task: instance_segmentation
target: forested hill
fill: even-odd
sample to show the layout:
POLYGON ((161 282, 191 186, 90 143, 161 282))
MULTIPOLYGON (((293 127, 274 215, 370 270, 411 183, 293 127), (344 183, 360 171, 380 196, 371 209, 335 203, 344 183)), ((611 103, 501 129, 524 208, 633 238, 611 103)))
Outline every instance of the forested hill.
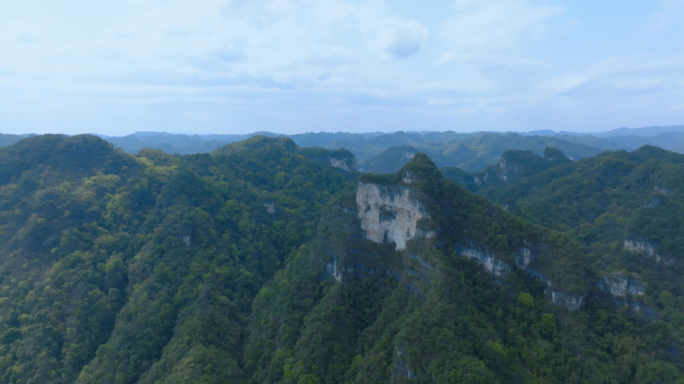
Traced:
POLYGON ((497 163, 489 166, 478 172, 470 173, 458 167, 452 166, 441 167, 441 170, 445 177, 462 185, 473 191, 495 191, 499 188, 514 185, 522 179, 539 174, 549 169, 573 162, 562 151, 551 147, 545 147, 542 156, 538 156, 534 152, 525 150, 508 150, 503 153, 497 163))
POLYGON ((479 171, 497 161, 503 152, 510 150, 530 151, 538 155, 542 154, 545 148, 550 147, 556 148, 562 151, 569 157, 575 160, 597 155, 604 150, 580 143, 576 143, 555 137, 530 136, 513 133, 504 134, 496 133, 476 133, 460 139, 447 142, 428 142, 411 146, 390 147, 381 153, 360 163, 360 169, 366 172, 385 173, 397 172, 402 166, 409 162, 413 155, 419 152, 423 152, 429 155, 439 167, 450 166, 456 166, 466 171, 473 172, 479 171))
POLYGON ((125 154, 98 137, 49 135, 30 138, 0 150, 0 229, 0 304, 0 383, 39 383, 234 382, 244 377, 241 366, 243 340, 253 297, 292 253, 313 236, 322 209, 337 192, 349 189, 347 172, 306 158, 278 145, 267 145, 225 155, 170 156, 160 151, 144 150, 137 156, 125 154))
POLYGON ((361 177, 356 193, 344 196, 324 211, 317 236, 297 253, 256 298, 245 353, 245 366, 254 382, 325 383, 352 382, 557 383, 610 382, 641 383, 683 382, 680 352, 682 345, 675 320, 656 320, 663 312, 648 311, 636 279, 625 285, 620 274, 605 274, 592 266, 583 247, 569 236, 538 227, 495 206, 444 178, 425 154, 419 154, 397 174, 361 177))
MULTIPOLYGON (((521 206, 517 216, 446 179, 427 156, 419 153, 397 174, 361 175, 355 172, 349 151, 301 148, 288 138, 257 137, 226 145, 209 154, 179 156, 149 149, 130 155, 95 136, 46 135, 28 138, 0 151, 0 383, 374 383, 429 382, 482 383, 673 383, 682 382, 682 295, 669 274, 656 284, 647 271, 678 267, 679 259, 664 242, 650 255, 625 252, 599 240, 625 221, 611 200, 612 215, 594 219, 597 241, 589 243, 569 228, 529 217, 521 206), (601 248, 625 256, 610 268, 595 261, 601 248), (645 280, 631 267, 642 259, 645 280)), ((621 178, 604 191, 609 193, 653 173, 665 197, 653 203, 656 210, 677 203, 679 171, 659 171, 679 169, 680 159, 648 149, 622 155, 624 162, 604 156, 553 167, 536 175, 570 175, 592 161, 621 178), (627 177, 622 170, 642 167, 642 172, 627 177)))
MULTIPOLYGON (((501 163, 488 169, 489 180, 483 181, 484 172, 472 174, 453 168, 445 169, 445 175, 487 197, 509 211, 540 225, 563 232, 584 245, 588 259, 594 270, 621 282, 623 292, 639 293, 640 298, 638 303, 616 298, 615 304, 635 307, 642 313, 649 313, 653 321, 647 326, 660 328, 659 334, 666 340, 672 340, 675 344, 684 339, 684 299, 684 283, 681 278, 684 273, 684 183, 684 156, 650 146, 644 146, 632 152, 616 151, 574 162, 553 163, 547 159, 530 154, 518 158, 518 163, 505 161, 512 154, 506 153, 501 163)), ((605 280, 594 283, 598 285, 606 284, 605 280)))
MULTIPOLYGON (((684 293, 684 283, 681 278, 684 267, 684 156, 650 146, 645 146, 633 152, 617 151, 578 161, 558 165, 540 173, 516 179, 507 186, 500 182, 493 186, 480 188, 479 192, 516 213, 538 224, 564 232, 584 244, 593 265, 607 273, 626 272, 639 275, 647 284, 646 294, 652 298, 651 303, 669 309, 684 309, 684 303, 667 299, 673 295, 680 298, 684 293)), ((676 329, 680 332, 683 328, 679 324, 676 329)))

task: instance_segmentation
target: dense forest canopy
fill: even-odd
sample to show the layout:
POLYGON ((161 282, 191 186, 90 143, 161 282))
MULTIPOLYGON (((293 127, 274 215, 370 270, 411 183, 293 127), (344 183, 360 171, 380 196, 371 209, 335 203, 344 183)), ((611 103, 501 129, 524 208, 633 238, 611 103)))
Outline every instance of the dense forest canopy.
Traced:
MULTIPOLYGON (((562 148, 512 148, 473 173, 441 164, 418 150, 395 173, 363 174, 356 171, 356 158, 350 150, 302 146, 288 137, 257 136, 237 139, 205 153, 174 155, 158 149, 140 149, 133 155, 96 136, 45 135, 25 138, 0 150, 0 383, 590 383, 684 383, 684 285, 684 236, 682 232, 684 156, 647 145, 633 152, 613 151, 572 161, 562 148)), ((418 136, 398 135, 392 144, 379 134, 362 137, 364 142, 404 145, 418 136)), ((349 139, 331 134, 331 140, 349 139)))

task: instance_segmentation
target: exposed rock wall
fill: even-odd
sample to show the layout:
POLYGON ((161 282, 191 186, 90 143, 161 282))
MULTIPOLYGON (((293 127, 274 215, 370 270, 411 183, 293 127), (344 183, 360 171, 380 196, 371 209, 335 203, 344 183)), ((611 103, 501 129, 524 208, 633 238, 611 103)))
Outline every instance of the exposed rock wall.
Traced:
MULTIPOLYGON (((411 189, 401 186, 382 185, 361 182, 358 186, 356 197, 358 208, 358 215, 365 238, 380 243, 389 243, 394 242, 398 251, 406 248, 406 243, 417 235, 417 222, 424 217, 429 217, 422 203, 417 199, 413 197, 411 189)), ((428 233, 428 237, 435 236, 428 233)))
POLYGON ((618 297, 624 297, 630 295, 645 295, 645 286, 642 280, 638 278, 618 274, 604 275, 600 280, 594 282, 594 286, 605 291, 610 292, 611 295, 618 297))
POLYGON ((516 252, 515 257, 515 262, 518 267, 522 269, 527 269, 530 264, 533 260, 532 256, 532 252, 530 248, 524 247, 522 248, 521 248, 519 252, 516 252))
POLYGON ((570 310, 577 311, 581 309, 584 303, 586 295, 576 294, 567 293, 562 291, 552 290, 551 295, 553 304, 564 307, 570 310))
POLYGON ((654 190, 664 195, 668 195, 671 191, 671 188, 656 185, 655 187, 654 185, 654 190))
MULTIPOLYGON (((516 266, 524 270, 529 275, 533 277, 538 278, 542 281, 545 287, 545 293, 550 291, 552 302, 556 305, 572 310, 576 311, 582 308, 587 294, 574 294, 552 289, 552 282, 539 271, 531 267, 535 259, 532 248, 524 247, 515 253, 515 262, 516 266)), ((491 273, 498 277, 505 277, 511 269, 511 265, 497 258, 493 254, 477 249, 470 247, 463 247, 455 252, 475 260, 491 273)))
POLYGON ((656 195, 651 197, 650 201, 644 206, 647 208, 654 208, 659 207, 664 205, 664 199, 662 196, 656 195))
POLYGON ((185 235, 187 236, 182 236, 181 241, 187 246, 185 247, 190 247, 191 245, 191 236, 189 235, 185 235))
MULTIPOLYGON (((405 185, 384 185, 372 183, 360 182, 357 189, 356 199, 357 207, 355 211, 345 209, 345 213, 355 214, 359 221, 363 237, 378 243, 395 243, 395 250, 404 250, 408 241, 417 237, 432 237, 436 235, 436 231, 429 231, 418 229, 418 222, 423 218, 430 218, 422 201, 415 197, 413 189, 405 185)), ((542 244, 531 244, 521 248, 514 254, 514 265, 527 272, 530 276, 540 278, 553 304, 575 311, 582 309, 589 292, 573 293, 560 290, 539 270, 534 267, 536 259, 547 252, 542 244)), ((594 279, 593 285, 616 299, 645 294, 644 282, 637 278, 618 274, 613 274, 594 279)), ((475 260, 496 277, 503 278, 511 271, 512 264, 504 261, 486 250, 468 245, 456 248, 455 252, 475 260)), ((404 273, 415 276, 418 280, 430 281, 434 267, 418 255, 409 254, 404 262, 404 273)), ((627 239, 624 247, 630 251, 646 253, 656 257, 654 246, 646 241, 637 239, 627 239)), ((349 269, 340 265, 338 258, 334 257, 326 266, 328 274, 340 282, 343 272, 349 269)), ((407 173, 404 177, 406 183, 414 182, 413 175, 407 173)))
POLYGON ((276 212, 274 202, 268 202, 264 204, 264 207, 266 207, 267 213, 272 214, 276 212))
POLYGON ((625 239, 624 244, 624 248, 629 251, 639 253, 645 253, 651 256, 657 256, 654 245, 647 241, 643 239, 625 239))
MULTIPOLYGON (((505 276, 511 269, 511 265, 497 258, 494 254, 481 250, 470 247, 462 247, 455 252, 475 260, 481 264, 490 272, 499 277, 505 276)), ((534 259, 530 248, 524 247, 515 253, 515 263, 517 267, 527 271, 531 275, 542 278, 543 282, 544 280, 538 271, 528 268, 534 259)))
POLYGON ((331 166, 344 170, 348 172, 354 171, 356 168, 356 163, 355 159, 347 159, 349 158, 341 159, 336 158, 332 157, 327 158, 329 161, 331 166))
POLYGON ((344 268, 340 266, 340 263, 338 259, 337 255, 333 255, 333 259, 326 264, 326 273, 332 277, 339 282, 341 282, 343 277, 344 268))
POLYGON ((484 266, 488 271, 499 277, 505 276, 510 270, 511 266, 497 258, 493 254, 484 252, 473 248, 462 248, 458 253, 468 257, 474 259, 484 266))

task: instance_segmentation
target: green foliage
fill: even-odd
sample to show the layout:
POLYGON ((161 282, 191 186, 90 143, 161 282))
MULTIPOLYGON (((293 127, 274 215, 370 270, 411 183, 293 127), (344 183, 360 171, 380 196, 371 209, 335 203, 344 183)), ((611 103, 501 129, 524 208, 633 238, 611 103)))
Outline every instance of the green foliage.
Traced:
MULTIPOLYGON (((578 314, 550 304, 541 281, 514 267, 503 281, 484 271, 480 265, 453 251, 464 245, 488 250, 496 257, 513 265, 513 252, 523 246, 545 248, 551 257, 542 257, 532 263, 553 283, 553 288, 569 292, 588 292, 591 272, 584 248, 567 234, 545 230, 494 206, 453 183, 444 181, 431 160, 421 153, 397 174, 362 176, 362 182, 410 186, 414 195, 430 209, 431 220, 441 231, 437 238, 409 242, 406 251, 396 252, 391 244, 375 244, 358 236, 358 222, 344 203, 324 210, 317 236, 288 261, 284 270, 255 298, 246 351, 246 371, 251 372, 253 382, 313 382, 329 383, 428 382, 517 383, 616 382, 635 383, 639 380, 679 380, 682 371, 675 358, 681 342, 669 325, 656 323, 645 325, 627 311, 617 309, 612 302, 591 299, 578 314), (677 340, 674 347, 665 340, 677 340)), ((672 294, 662 294, 662 301, 672 302, 672 294)))
POLYGON ((396 174, 362 176, 331 166, 354 163, 347 150, 300 149, 291 139, 257 137, 220 148, 213 153, 180 156, 149 149, 130 155, 93 136, 48 135, 28 138, 0 150, 0 383, 339 383, 420 382, 457 383, 675 383, 683 381, 680 354, 684 321, 679 253, 681 158, 649 147, 631 154, 619 152, 572 163, 550 148, 542 158, 520 151, 507 153, 507 166, 527 164, 515 185, 479 191, 510 207, 508 212, 445 178, 428 156, 420 152, 396 174), (354 189, 358 181, 390 185, 395 192, 407 188, 428 214, 417 222, 419 235, 398 252, 392 243, 373 243, 361 232, 354 189), (641 305, 657 314, 639 316, 609 300, 589 298, 578 313, 551 304, 549 289, 578 294, 589 292, 599 270, 644 277, 648 293, 641 305), (664 262, 646 262, 621 248, 622 235, 637 236, 653 241, 664 262), (497 277, 461 253, 476 248, 512 267, 497 277), (544 275, 544 282, 514 265, 524 248, 538 255, 529 265, 544 275))
POLYGON ((552 168, 572 162, 563 152, 555 148, 550 147, 546 147, 543 152, 543 156, 538 156, 531 151, 521 150, 508 150, 503 153, 498 164, 487 167, 482 171, 471 174, 456 167, 443 167, 442 171, 446 178, 456 182, 468 188, 473 191, 478 191, 485 188, 503 187, 523 178, 538 174, 552 168))
POLYGON ((534 299, 529 293, 521 292, 518 296, 517 301, 524 306, 529 307, 535 306, 534 305, 534 299))
POLYGON ((48 135, 30 138, 0 150, 3 164, 0 168, 0 235, 4 243, 0 249, 0 382, 86 383, 91 382, 129 383, 140 382, 190 383, 235 382, 245 378, 241 364, 243 339, 252 299, 291 253, 312 236, 321 208, 349 186, 346 175, 337 169, 306 159, 286 146, 255 144, 227 155, 171 156, 159 151, 143 150, 137 156, 127 155, 97 137, 48 135), (269 213, 267 205, 272 202, 275 212, 269 213))

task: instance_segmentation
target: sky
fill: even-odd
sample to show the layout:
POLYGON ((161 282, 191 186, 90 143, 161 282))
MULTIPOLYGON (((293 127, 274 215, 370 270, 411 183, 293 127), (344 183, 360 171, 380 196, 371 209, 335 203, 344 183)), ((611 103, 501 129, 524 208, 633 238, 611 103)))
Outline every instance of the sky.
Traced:
POLYGON ((589 132, 618 128, 684 124, 684 0, 637 1, 613 0, 434 0, 428 1, 332 0, 25 0, 3 3, 0 13, 0 133, 94 133, 124 135, 139 131, 230 134, 263 131, 290 133, 329 131, 359 132, 378 131, 526 131, 544 129, 589 132))

